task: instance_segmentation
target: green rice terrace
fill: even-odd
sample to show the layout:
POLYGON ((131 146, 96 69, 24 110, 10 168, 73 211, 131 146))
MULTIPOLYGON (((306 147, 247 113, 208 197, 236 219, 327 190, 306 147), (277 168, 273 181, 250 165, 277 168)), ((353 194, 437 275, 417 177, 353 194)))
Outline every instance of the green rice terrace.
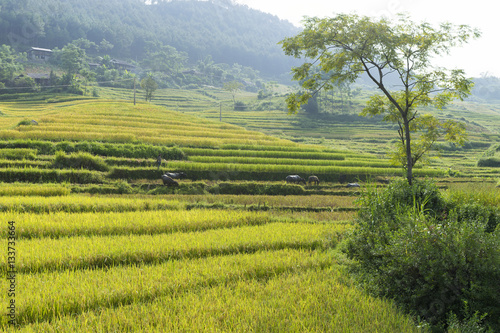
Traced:
MULTIPOLYGON (((1 316, 0 330, 30 332, 184 332, 189 331, 232 332, 421 332, 414 318, 386 299, 373 297, 355 285, 346 267, 347 257, 336 247, 351 229, 358 207, 354 201, 368 184, 384 187, 390 179, 403 175, 401 168, 390 164, 385 154, 396 133, 392 126, 351 115, 333 115, 315 120, 303 115, 291 116, 277 106, 283 97, 272 98, 268 109, 250 93, 239 96, 249 107, 243 111, 232 111, 229 93, 208 88, 203 91, 160 90, 151 104, 131 102, 131 91, 102 88, 102 98, 25 96, 0 102, 0 236, 5 244, 15 233, 15 300, 16 330, 8 324, 9 316, 1 316), (286 184, 285 177, 289 175, 318 176, 320 183, 286 184), (185 172, 186 178, 176 180, 179 186, 165 186, 160 176, 166 172, 185 172), (159 154, 164 158, 160 167, 155 162, 159 154), (362 187, 348 187, 347 183, 358 183, 362 187)), ((442 112, 442 117, 464 118, 468 125, 469 142, 464 149, 441 144, 442 153, 414 170, 418 178, 433 178, 445 191, 488 189, 498 197, 499 168, 494 165, 499 151, 500 107, 458 102, 442 112)), ((0 265, 4 277, 10 269, 5 250, 0 265)), ((0 281, 2 291, 13 287, 7 278, 0 281)), ((5 308, 11 298, 3 291, 0 304, 5 308)))

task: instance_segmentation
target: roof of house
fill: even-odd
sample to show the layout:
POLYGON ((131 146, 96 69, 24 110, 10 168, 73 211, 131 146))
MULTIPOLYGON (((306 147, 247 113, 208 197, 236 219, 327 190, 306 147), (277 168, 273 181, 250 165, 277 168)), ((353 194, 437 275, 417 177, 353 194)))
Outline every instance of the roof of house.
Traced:
POLYGON ((50 78, 50 74, 38 73, 27 73, 27 76, 34 79, 48 79, 50 78))
POLYGON ((48 52, 52 52, 52 50, 48 49, 35 47, 31 47, 31 51, 39 51, 48 52))
POLYGON ((115 59, 111 59, 110 62, 114 64, 126 66, 135 67, 135 65, 119 60, 115 59))

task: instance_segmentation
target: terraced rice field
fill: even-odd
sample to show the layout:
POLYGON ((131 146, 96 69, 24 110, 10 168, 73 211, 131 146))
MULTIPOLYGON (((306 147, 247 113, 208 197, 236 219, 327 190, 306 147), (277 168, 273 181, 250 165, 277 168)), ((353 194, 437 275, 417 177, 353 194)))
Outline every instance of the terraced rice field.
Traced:
MULTIPOLYGON (((192 180, 217 179, 224 172, 225 178, 235 180, 253 180, 282 181, 287 174, 299 174, 306 179, 308 175, 315 174, 325 181, 354 181, 367 178, 371 175, 383 177, 401 175, 401 169, 374 155, 345 150, 300 144, 228 124, 199 118, 147 104, 133 104, 110 100, 98 100, 85 99, 78 101, 47 103, 42 107, 34 102, 22 108, 16 103, 5 103, 2 107, 7 118, 18 120, 19 125, 0 127, 0 178, 4 181, 24 181, 38 179, 44 181, 67 180, 71 182, 84 182, 97 183, 111 179, 159 179, 160 173, 156 172, 154 162, 158 153, 169 154, 167 150, 177 146, 185 156, 163 157, 169 162, 159 171, 178 170, 189 171, 192 180), (54 166, 54 156, 59 149, 68 154, 74 152, 84 152, 103 157, 111 168, 106 174, 97 168, 93 174, 68 174, 54 166), (8 157, 11 149, 23 149, 25 157, 8 157), (29 123, 30 118, 37 121, 36 125, 29 123), (21 170, 33 174, 27 177, 21 170), (136 152, 140 145, 142 152, 136 152), (57 174, 50 170, 58 169, 57 174), (19 123, 22 119, 29 122, 19 123)), ((444 176, 444 169, 423 168, 415 171, 418 175, 444 176)))
MULTIPOLYGON (((3 202, 10 207, 0 214, 2 221, 15 221, 16 243, 16 319, 21 332, 128 331, 288 331, 292 332, 315 331, 344 331, 350 328, 385 331, 396 329, 416 331, 412 321, 389 303, 369 297, 350 285, 349 278, 343 272, 343 258, 335 249, 349 225, 340 221, 313 222, 290 218, 279 219, 270 212, 214 209, 186 209, 185 203, 166 198, 140 200, 132 197, 104 198, 71 195, 63 197, 30 198, 39 203, 35 206, 23 205, 29 201, 23 197, 10 197, 3 202), (136 207, 136 211, 120 211, 122 207, 136 207)), ((11 332, 6 316, 2 316, 1 328, 11 332)), ((3 257, 0 269, 5 275, 9 270, 3 257)), ((2 278, 1 289, 8 290, 10 281, 2 278)), ((5 241, 9 234, 3 227, 0 237, 5 241)), ((2 304, 8 301, 3 292, 2 304)))
MULTIPOLYGON (((338 245, 349 230, 356 211, 355 201, 359 188, 345 188, 348 181, 383 181, 402 172, 380 154, 351 149, 302 144, 256 131, 259 126, 281 130, 298 129, 295 121, 282 114, 273 122, 268 115, 249 112, 243 117, 235 113, 225 115, 226 119, 237 117, 251 129, 197 117, 196 112, 217 112, 216 92, 203 95, 184 92, 175 96, 163 95, 158 99, 170 108, 108 99, 60 98, 49 101, 31 100, 1 103, 0 143, 0 237, 5 245, 14 239, 14 250, 1 252, 0 270, 7 275, 14 257, 15 279, 15 297, 1 292, 2 307, 15 299, 16 330, 8 324, 9 316, 1 316, 0 330, 30 332, 165 332, 203 331, 244 332, 344 332, 348 331, 409 332, 418 330, 411 317, 403 314, 389 302, 371 297, 353 285, 338 245), (185 171, 188 175, 175 189, 163 186, 159 177, 166 171, 185 171), (319 185, 285 184, 284 179, 287 174, 316 175, 322 180, 319 185), (163 154, 163 163, 159 168, 154 162, 158 154, 163 154)), ((387 132, 366 131, 362 133, 338 127, 337 136, 356 136, 382 140, 387 132)), ((444 177, 448 171, 438 165, 416 169, 416 173, 423 176, 444 177)), ((11 280, 1 279, 1 290, 12 288, 11 280)), ((488 169, 490 180, 495 170, 488 169)))

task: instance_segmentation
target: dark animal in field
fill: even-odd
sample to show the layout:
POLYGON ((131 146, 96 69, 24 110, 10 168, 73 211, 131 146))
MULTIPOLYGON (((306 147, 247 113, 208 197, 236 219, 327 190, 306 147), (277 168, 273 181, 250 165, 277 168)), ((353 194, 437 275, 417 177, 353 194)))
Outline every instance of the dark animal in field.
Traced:
POLYGON ((359 187, 361 186, 357 183, 349 183, 348 182, 347 187, 359 187))
POLYGON ((162 180, 163 180, 163 184, 167 186, 179 186, 179 183, 170 177, 165 174, 161 176, 162 180))
POLYGON ((305 179, 304 179, 298 175, 288 175, 286 178, 286 182, 289 183, 304 183, 302 184, 306 185, 306 183, 305 179))
POLYGON ((173 179, 182 179, 187 177, 186 173, 184 172, 178 172, 174 173, 172 172, 168 172, 164 174, 173 179))
POLYGON ((309 184, 314 183, 315 185, 319 185, 320 182, 318 177, 313 175, 311 176, 309 176, 308 181, 309 184))

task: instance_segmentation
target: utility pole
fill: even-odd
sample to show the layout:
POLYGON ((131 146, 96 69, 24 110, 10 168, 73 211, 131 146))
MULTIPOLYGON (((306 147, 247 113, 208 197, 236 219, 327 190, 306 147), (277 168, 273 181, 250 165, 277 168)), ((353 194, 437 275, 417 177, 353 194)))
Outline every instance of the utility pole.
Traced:
POLYGON ((220 107, 220 122, 222 122, 222 102, 219 103, 220 107))

